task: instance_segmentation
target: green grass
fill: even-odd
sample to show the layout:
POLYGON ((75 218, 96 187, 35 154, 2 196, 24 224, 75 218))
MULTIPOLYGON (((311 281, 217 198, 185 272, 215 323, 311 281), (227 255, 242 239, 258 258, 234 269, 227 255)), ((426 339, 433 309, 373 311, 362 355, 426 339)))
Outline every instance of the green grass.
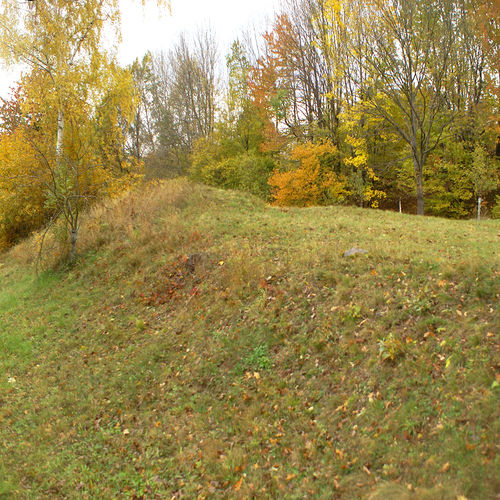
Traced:
MULTIPOLYGON (((496 221, 464 222, 342 207, 295 209, 271 208, 243 194, 179 184, 167 188, 179 193, 155 212, 130 212, 130 222, 112 210, 100 225, 105 231, 86 244, 75 269, 48 271, 37 277, 15 260, 16 251, 0 258, 0 498, 364 498, 392 485, 414 498, 493 499, 499 490, 498 471, 499 416, 498 351, 500 280, 500 225, 496 221), (356 245, 369 253, 344 259, 341 253, 356 245)), ((150 196, 157 196, 166 185, 158 187, 150 196)))

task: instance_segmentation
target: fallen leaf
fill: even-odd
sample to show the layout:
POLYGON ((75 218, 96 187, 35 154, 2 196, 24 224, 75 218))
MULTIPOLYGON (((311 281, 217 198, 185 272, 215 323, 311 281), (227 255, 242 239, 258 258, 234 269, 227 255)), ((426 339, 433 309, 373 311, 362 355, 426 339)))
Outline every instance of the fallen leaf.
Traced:
POLYGON ((239 491, 242 485, 243 481, 243 477, 241 477, 236 483, 234 486, 234 490, 237 491, 239 491))
POLYGON ((476 448, 477 446, 477 444, 469 443, 466 439, 465 441, 465 445, 467 450, 472 450, 476 448))
POLYGON ((296 476, 296 474, 292 473, 290 474, 288 474, 286 478, 287 481, 289 481, 295 478, 296 476))
POLYGON ((444 464, 440 470, 443 473, 447 472, 450 468, 450 466, 449 462, 448 462, 444 464))

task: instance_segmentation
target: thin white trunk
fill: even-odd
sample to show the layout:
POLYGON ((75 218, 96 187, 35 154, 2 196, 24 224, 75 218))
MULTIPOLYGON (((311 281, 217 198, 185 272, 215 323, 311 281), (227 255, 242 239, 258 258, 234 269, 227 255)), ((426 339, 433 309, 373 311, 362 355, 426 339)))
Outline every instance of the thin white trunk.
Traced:
POLYGON ((477 204, 477 221, 481 220, 480 219, 480 214, 482 201, 483 201, 481 197, 479 196, 478 195, 477 204))
POLYGON ((402 207, 401 198, 399 198, 398 203, 399 213, 402 213, 402 207))
POLYGON ((57 127, 56 150, 56 163, 58 163, 62 155, 63 149, 64 127, 64 113, 61 109, 58 114, 57 123, 57 127))

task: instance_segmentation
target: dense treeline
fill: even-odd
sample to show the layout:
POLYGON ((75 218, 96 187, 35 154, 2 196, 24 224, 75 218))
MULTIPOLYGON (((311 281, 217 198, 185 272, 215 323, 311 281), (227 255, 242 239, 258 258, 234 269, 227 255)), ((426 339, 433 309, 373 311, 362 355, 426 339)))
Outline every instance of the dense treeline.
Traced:
POLYGON ((135 182, 142 167, 149 178, 185 175, 214 186, 246 190, 278 205, 352 204, 461 218, 486 214, 500 218, 500 144, 499 140, 500 56, 500 8, 494 0, 351 0, 288 0, 264 33, 243 36, 233 43, 223 66, 214 35, 206 30, 190 41, 183 36, 169 52, 146 55, 128 68, 120 68, 103 42, 105 31, 118 25, 118 1, 77 2, 37 0, 32 7, 4 0, 0 17, 0 47, 4 60, 23 63, 27 68, 16 90, 0 105, 0 246, 8 245, 49 221, 62 221, 74 255, 81 210, 98 198, 122 191, 135 182))
POLYGON ((407 210, 456 218, 473 216, 479 207, 498 216, 499 145, 498 141, 499 67, 498 5, 487 0, 443 0, 439 2, 407 0, 341 2, 337 0, 291 0, 256 44, 235 41, 226 57, 228 79, 226 88, 221 90, 215 77, 217 61, 213 40, 204 35, 187 47, 185 39, 167 55, 145 57, 135 74, 140 88, 145 90, 136 136, 156 173, 170 174, 183 171, 211 185, 248 190, 275 203, 301 205, 343 203, 407 210))

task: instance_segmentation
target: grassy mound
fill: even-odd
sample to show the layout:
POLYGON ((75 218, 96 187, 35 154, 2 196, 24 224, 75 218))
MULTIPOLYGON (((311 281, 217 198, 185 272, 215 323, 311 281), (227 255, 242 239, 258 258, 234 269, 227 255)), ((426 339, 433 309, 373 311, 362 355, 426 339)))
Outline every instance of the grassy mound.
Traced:
POLYGON ((452 221, 341 207, 297 209, 275 209, 243 194, 208 189, 179 181, 160 184, 92 211, 82 232, 81 259, 75 269, 45 272, 36 278, 23 262, 29 253, 27 242, 0 258, 0 497, 12 498, 206 498, 212 497, 271 498, 494 498, 500 487, 498 479, 499 406, 498 351, 500 280, 499 223, 452 221), (343 258, 344 250, 360 247, 368 252, 343 258))

